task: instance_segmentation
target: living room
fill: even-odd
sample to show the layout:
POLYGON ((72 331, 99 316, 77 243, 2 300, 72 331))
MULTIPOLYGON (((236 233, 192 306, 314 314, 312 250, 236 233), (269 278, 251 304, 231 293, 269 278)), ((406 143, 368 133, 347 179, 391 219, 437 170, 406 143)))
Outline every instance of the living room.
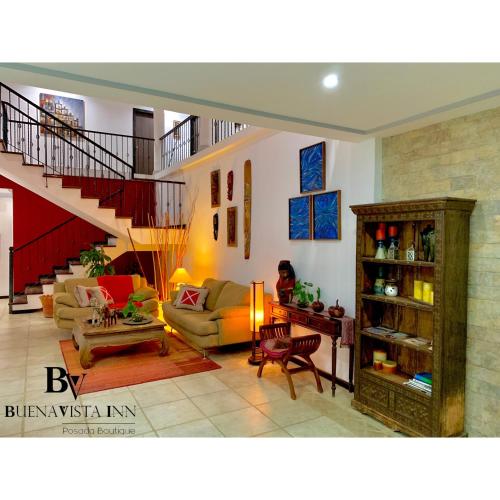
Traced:
MULTIPOLYGON (((491 438, 499 436, 498 315, 499 65, 491 63, 416 63, 197 63, 94 63, 28 62, 25 56, 8 55, 0 65, 1 98, 0 189, 0 435, 7 448, 37 453, 48 444, 58 453, 73 453, 71 446, 96 455, 96 465, 109 455, 122 474, 128 454, 169 453, 148 471, 163 475, 165 466, 191 468, 194 455, 208 464, 193 489, 202 494, 221 455, 235 454, 242 462, 223 466, 238 480, 272 453, 316 454, 318 460, 300 466, 311 474, 330 475, 332 449, 354 464, 362 453, 377 457, 410 449, 413 458, 390 464, 404 476, 410 462, 445 460, 456 474, 482 464, 462 464, 464 452, 483 453, 491 438)), ((376 485, 381 473, 363 465, 364 479, 376 485)), ((359 479, 347 471, 347 495, 359 479)), ((132 483, 129 494, 155 494, 132 483)), ((192 480, 183 469, 178 476, 185 485, 192 480)), ((310 490, 324 495, 326 482, 310 490)), ((138 467, 147 476, 148 459, 138 467)))

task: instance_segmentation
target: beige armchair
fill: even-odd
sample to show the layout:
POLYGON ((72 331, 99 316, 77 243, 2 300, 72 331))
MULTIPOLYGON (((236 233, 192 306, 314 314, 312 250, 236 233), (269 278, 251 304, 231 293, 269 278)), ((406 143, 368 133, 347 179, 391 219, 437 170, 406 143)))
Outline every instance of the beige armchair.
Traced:
MULTIPOLYGON (((72 329, 74 325, 74 319, 82 317, 90 317, 93 310, 89 307, 80 307, 75 297, 74 292, 75 286, 80 285, 90 287, 98 286, 97 278, 76 278, 74 279, 68 279, 63 282, 54 284, 54 293, 53 297, 54 305, 54 320, 58 328, 67 329, 72 329)), ((142 312, 158 316, 158 310, 159 304, 158 295, 155 289, 148 287, 146 279, 136 275, 131 275, 134 293, 144 296, 142 312)))

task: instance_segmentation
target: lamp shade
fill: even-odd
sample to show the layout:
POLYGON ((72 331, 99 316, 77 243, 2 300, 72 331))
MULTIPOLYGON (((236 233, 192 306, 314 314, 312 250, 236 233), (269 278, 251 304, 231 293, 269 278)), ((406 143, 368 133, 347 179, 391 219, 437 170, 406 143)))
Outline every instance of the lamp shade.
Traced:
POLYGON ((186 269, 181 267, 182 268, 177 268, 170 278, 170 282, 173 283, 188 283, 193 280, 192 279, 188 272, 187 273, 186 269))
POLYGON ((258 332, 260 326, 264 324, 264 281, 253 281, 250 286, 250 331, 254 332, 258 332))

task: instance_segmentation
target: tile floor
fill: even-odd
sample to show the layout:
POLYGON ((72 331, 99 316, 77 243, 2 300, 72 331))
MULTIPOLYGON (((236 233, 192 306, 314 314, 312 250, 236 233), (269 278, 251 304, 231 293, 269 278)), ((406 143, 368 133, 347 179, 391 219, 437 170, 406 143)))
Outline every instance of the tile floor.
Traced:
POLYGON ((261 380, 256 377, 257 368, 247 364, 248 351, 212 353, 210 357, 223 367, 219 370, 83 395, 75 401, 70 391, 60 394, 44 394, 46 379, 44 366, 65 366, 57 341, 70 338, 70 331, 56 329, 51 319, 45 319, 40 313, 8 315, 6 299, 0 301, 0 436, 51 437, 70 437, 116 437, 122 434, 102 434, 120 429, 124 432, 132 431, 136 437, 393 437, 400 436, 375 420, 352 409, 350 405, 352 394, 339 386, 335 399, 330 396, 329 381, 322 379, 325 391, 322 395, 316 391, 312 374, 307 372, 294 375, 297 397, 296 402, 290 399, 286 380, 277 366, 267 365, 261 380), (75 418, 67 425, 68 418, 6 418, 4 405, 46 405, 63 403, 87 405, 127 405, 136 407, 136 418, 75 418))

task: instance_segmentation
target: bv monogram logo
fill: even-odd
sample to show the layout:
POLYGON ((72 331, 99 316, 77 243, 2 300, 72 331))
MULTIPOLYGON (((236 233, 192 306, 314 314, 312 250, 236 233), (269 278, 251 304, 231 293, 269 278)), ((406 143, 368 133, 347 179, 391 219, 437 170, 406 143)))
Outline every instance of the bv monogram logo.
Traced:
POLYGON ((63 368, 59 367, 45 367, 47 371, 47 388, 46 393, 64 393, 69 387, 76 401, 83 383, 86 373, 82 374, 81 376, 71 375, 63 368), (59 382, 59 387, 56 391, 54 387, 54 382, 59 382))

